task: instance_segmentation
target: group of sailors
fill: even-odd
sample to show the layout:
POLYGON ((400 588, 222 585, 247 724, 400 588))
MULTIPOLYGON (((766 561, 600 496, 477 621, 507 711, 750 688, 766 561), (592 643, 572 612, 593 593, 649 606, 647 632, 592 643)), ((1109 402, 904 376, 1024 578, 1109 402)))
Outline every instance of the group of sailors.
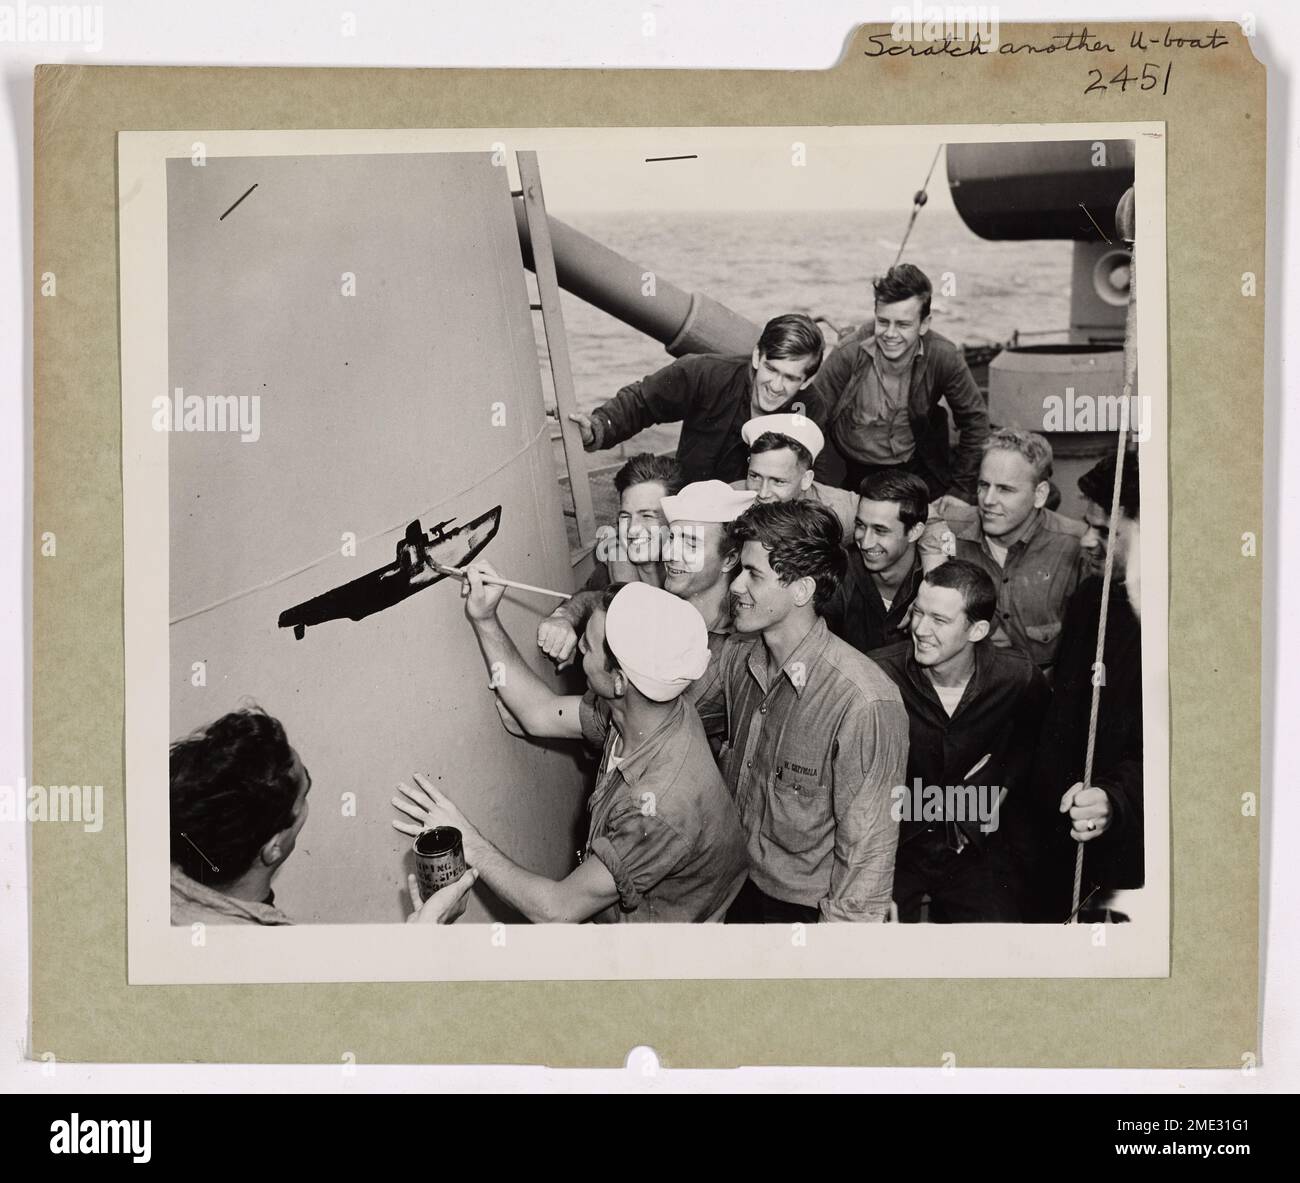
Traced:
MULTIPOLYGON (((797 313, 771 319, 749 357, 687 356, 628 386, 577 422, 588 451, 614 447, 653 423, 682 423, 676 458, 635 455, 618 470, 619 521, 602 532, 589 584, 538 626, 537 646, 561 670, 580 661, 586 692, 562 695, 533 669, 497 618, 503 590, 488 562, 469 564, 461 593, 506 730, 525 739, 585 741, 601 754, 578 866, 558 881, 514 862, 447 793, 426 780, 401 786, 399 831, 455 826, 470 870, 461 882, 421 902, 412 887, 413 920, 454 920, 476 877, 532 922, 1064 921, 1072 916, 1075 849, 1086 846, 1079 917, 1123 918, 1122 893, 1144 882, 1137 454, 1125 457, 1112 532, 1113 457, 1080 478, 1084 520, 1059 515, 1048 440, 1022 427, 994 427, 960 349, 930 329, 930 281, 906 263, 875 281, 875 317, 828 352, 816 323, 797 313), (1111 551, 1112 583, 1102 661, 1096 660, 1104 562, 1111 551), (1093 686, 1103 686, 1090 783, 1083 782, 1093 686)), ((308 776, 280 733, 295 779, 230 865, 252 855, 250 882, 236 884, 236 921, 284 923, 264 893, 302 825, 308 776)), ((175 836, 178 821, 199 829, 215 807, 192 785, 194 750, 213 741, 203 732, 173 749, 173 919, 183 921, 218 906, 191 882, 201 867, 175 836)))

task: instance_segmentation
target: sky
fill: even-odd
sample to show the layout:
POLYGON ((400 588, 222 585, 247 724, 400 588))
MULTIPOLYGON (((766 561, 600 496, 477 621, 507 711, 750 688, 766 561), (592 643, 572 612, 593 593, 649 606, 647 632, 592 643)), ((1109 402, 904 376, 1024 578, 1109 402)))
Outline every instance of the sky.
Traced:
POLYGON ((693 129, 624 131, 600 144, 540 148, 539 161, 548 208, 556 211, 589 212, 624 211, 908 210, 934 163, 928 194, 930 210, 952 211, 943 152, 935 163, 938 141, 913 139, 893 144, 866 144, 862 129, 809 128, 807 129, 693 129), (645 161, 657 156, 690 156, 694 159, 645 161))

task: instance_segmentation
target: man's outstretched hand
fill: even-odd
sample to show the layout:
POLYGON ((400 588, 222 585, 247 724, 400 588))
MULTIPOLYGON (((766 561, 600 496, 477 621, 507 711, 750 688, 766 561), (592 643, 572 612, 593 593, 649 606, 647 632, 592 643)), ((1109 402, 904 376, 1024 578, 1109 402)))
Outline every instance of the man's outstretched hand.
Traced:
POLYGON ((571 421, 577 424, 580 430, 584 449, 588 451, 596 450, 596 427, 591 417, 584 413, 578 412, 568 416, 571 421))

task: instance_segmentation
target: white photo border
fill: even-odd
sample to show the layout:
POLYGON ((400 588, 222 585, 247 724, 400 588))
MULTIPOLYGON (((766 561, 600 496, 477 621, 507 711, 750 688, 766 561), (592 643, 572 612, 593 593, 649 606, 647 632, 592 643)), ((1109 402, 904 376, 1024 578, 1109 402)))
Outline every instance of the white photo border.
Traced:
POLYGON ((124 562, 125 723, 128 920, 128 981, 132 984, 539 980, 1165 977, 1170 963, 1168 556, 1169 545, 1165 130, 1164 122, 722 128, 611 128, 120 132, 118 145, 124 562), (757 144, 777 136, 785 153, 791 140, 861 142, 865 149, 927 139, 947 143, 1126 139, 1135 142, 1137 235, 1141 269, 1139 329, 1142 393, 1152 400, 1151 436, 1142 446, 1141 497, 1145 512, 1141 537, 1146 885, 1150 922, 1107 925, 1100 937, 1092 925, 811 925, 793 932, 788 925, 304 925, 274 928, 208 925, 200 949, 188 927, 170 923, 168 812, 168 434, 152 430, 139 391, 168 391, 166 161, 190 155, 199 140, 208 157, 472 151, 527 150, 636 142, 638 156, 670 155, 686 130, 697 144, 716 138, 757 144))

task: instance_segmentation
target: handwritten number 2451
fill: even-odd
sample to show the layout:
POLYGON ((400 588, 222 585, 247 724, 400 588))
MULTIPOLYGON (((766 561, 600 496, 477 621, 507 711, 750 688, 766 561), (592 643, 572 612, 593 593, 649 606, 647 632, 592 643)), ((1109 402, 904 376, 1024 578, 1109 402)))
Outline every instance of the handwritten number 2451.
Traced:
MULTIPOLYGON (((1129 85, 1137 85, 1142 91, 1149 91, 1162 84, 1160 67, 1155 63, 1147 62, 1143 66, 1140 74, 1131 73, 1127 64, 1107 82, 1103 81, 1104 76, 1101 70, 1093 68, 1087 72, 1094 78, 1085 89, 1085 93, 1096 92, 1105 93, 1109 87, 1117 87, 1124 93, 1129 85)), ((1167 94, 1172 66, 1172 61, 1167 64, 1163 73, 1162 94, 1167 94)))

